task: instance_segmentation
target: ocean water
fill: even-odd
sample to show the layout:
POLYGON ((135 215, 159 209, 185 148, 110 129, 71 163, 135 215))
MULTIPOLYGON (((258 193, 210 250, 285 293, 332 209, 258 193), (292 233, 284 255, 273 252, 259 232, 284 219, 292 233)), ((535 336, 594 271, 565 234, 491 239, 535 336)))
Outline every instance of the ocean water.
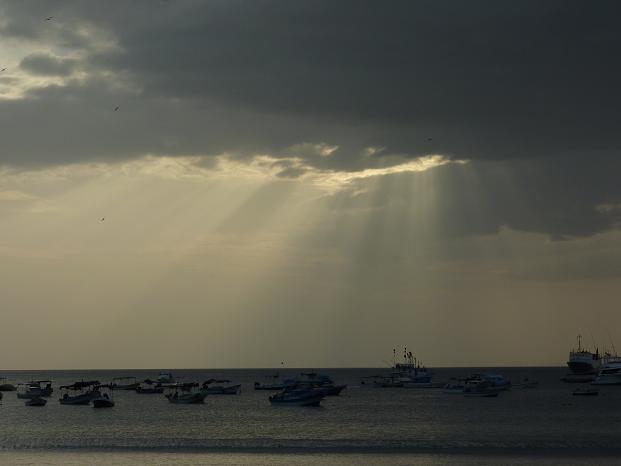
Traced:
MULTIPOLYGON (((470 398, 442 393, 440 389, 382 389, 360 384, 361 377, 381 373, 381 369, 328 369, 319 371, 348 386, 341 396, 325 398, 321 407, 273 407, 268 402, 269 392, 253 390, 253 382, 274 371, 266 370, 170 370, 182 381, 203 381, 211 377, 226 378, 242 384, 242 394, 235 396, 208 396, 203 405, 172 405, 161 395, 141 395, 125 391, 115 391, 116 407, 97 411, 89 406, 65 406, 59 404, 57 390, 43 408, 25 407, 13 392, 5 392, 0 409, 3 427, 0 431, 0 464, 107 464, 218 464, 313 465, 336 464, 481 464, 618 464, 621 457, 621 387, 600 387, 599 397, 574 397, 570 392, 579 385, 561 383, 564 368, 508 368, 494 369, 516 382, 526 377, 541 382, 536 389, 514 389, 494 398, 470 398)), ((108 382, 115 376, 134 375, 139 379, 156 378, 158 371, 86 371, 4 372, 0 374, 14 381, 42 378, 52 378, 55 387, 81 380, 108 382)), ((462 369, 435 369, 435 379, 440 381, 482 370, 462 369)), ((295 376, 300 370, 284 370, 281 376, 295 376)))

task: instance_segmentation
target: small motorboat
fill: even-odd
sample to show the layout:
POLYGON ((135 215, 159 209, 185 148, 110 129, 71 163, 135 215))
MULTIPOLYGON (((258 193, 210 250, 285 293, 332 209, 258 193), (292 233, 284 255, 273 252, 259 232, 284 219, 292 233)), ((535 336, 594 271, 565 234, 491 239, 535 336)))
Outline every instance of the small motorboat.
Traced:
POLYGON ((496 387, 490 383, 485 381, 479 381, 477 382, 471 381, 466 383, 466 385, 463 391, 463 395, 467 397, 498 397, 500 389, 496 387))
POLYGON ((81 381, 70 385, 60 387, 61 393, 61 397, 59 400, 60 404, 67 405, 88 405, 92 400, 101 396, 99 389, 100 384, 99 381, 81 381))
POLYGON ((99 387, 100 395, 92 400, 94 408, 110 408, 115 406, 115 403, 113 399, 113 390, 114 386, 112 385, 100 385, 99 387))
POLYGON ((47 397, 51 396, 53 392, 52 383, 50 380, 36 380, 25 383, 18 384, 17 389, 17 399, 30 399, 36 397, 47 397))
POLYGON ((199 384, 197 383, 181 383, 169 388, 172 390, 164 396, 170 401, 168 402, 175 404, 198 404, 203 403, 208 394, 205 390, 198 390, 199 384))
POLYGON ((466 379, 467 384, 471 383, 475 384, 479 383, 483 383, 494 388, 498 391, 509 390, 511 389, 511 382, 504 377, 500 374, 490 373, 485 374, 475 374, 466 379))
POLYGON ((202 384, 202 390, 206 392, 211 395, 236 395, 241 393, 241 384, 231 385, 220 385, 223 384, 231 384, 231 380, 209 379, 202 384), (220 384, 218 385, 212 385, 214 384, 220 384))
POLYGON ((263 383, 259 382, 254 382, 254 389, 256 390, 277 391, 285 389, 285 384, 280 381, 280 376, 278 372, 274 374, 266 376, 265 377, 267 381, 263 383))
POLYGON ((121 377, 116 377, 112 379, 112 385, 114 390, 135 390, 141 385, 137 381, 135 377, 131 376, 125 376, 121 377))
POLYGON ((6 383, 7 378, 6 377, 2 377, 1 379, 0 377, 0 392, 3 392, 16 391, 16 386, 10 383, 6 383))
POLYGON ((158 384, 164 387, 173 387, 177 383, 174 377, 171 372, 160 372, 158 375, 157 380, 156 380, 158 384))
POLYGON ((463 380, 453 379, 444 385, 443 389, 443 393, 448 394, 463 394, 464 390, 466 386, 463 380))
POLYGON ((599 394, 599 390, 595 389, 582 388, 578 388, 573 391, 573 395, 576 396, 598 396, 599 394))
POLYGON ((164 387, 159 384, 147 379, 135 389, 136 393, 141 394, 162 394, 164 391, 164 387))
POLYGON ((269 401, 273 405, 302 406, 320 406, 320 403, 325 396, 321 389, 308 389, 293 388, 289 389, 286 389, 281 392, 269 397, 269 401))
POLYGON ((321 390, 325 396, 338 396, 347 386, 346 384, 338 385, 327 375, 319 375, 314 372, 303 373, 303 371, 299 380, 294 380, 293 384, 285 382, 288 385, 296 385, 300 388, 313 388, 321 390))
POLYGON ((25 406, 30 406, 41 407, 46 405, 47 401, 45 398, 39 397, 35 397, 25 401, 25 406))

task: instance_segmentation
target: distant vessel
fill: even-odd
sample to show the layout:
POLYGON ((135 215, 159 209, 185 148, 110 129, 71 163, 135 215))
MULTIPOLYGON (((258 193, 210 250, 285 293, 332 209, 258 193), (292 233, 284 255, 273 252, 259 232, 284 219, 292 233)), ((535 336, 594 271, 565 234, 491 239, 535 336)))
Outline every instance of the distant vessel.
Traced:
POLYGON ((101 385, 98 387, 100 394, 92 400, 94 408, 110 408, 115 406, 115 403, 113 399, 113 385, 101 385))
POLYGON ((277 394, 270 396, 269 400, 272 405, 305 406, 319 406, 321 401, 325 396, 321 389, 305 388, 288 388, 277 394))
POLYGON ((261 390, 276 391, 285 389, 285 384, 280 381, 280 376, 278 372, 275 373, 271 375, 265 376, 267 382, 262 383, 258 381, 254 383, 254 390, 261 390))
POLYGON ((325 396, 337 396, 348 386, 345 384, 337 385, 328 375, 320 375, 315 372, 303 372, 299 375, 302 377, 292 380, 290 384, 286 380, 284 384, 290 385, 294 385, 300 388, 313 388, 321 390, 325 396))
POLYGON ((177 385, 174 387, 168 387, 172 389, 172 391, 164 396, 170 401, 168 402, 175 404, 198 404, 202 403, 208 394, 205 390, 198 390, 199 383, 183 383, 177 385))
POLYGON ((617 360, 609 363, 604 366, 599 372, 596 378, 592 383, 594 385, 621 385, 621 360, 617 360))
POLYGON ((176 381, 171 372, 160 372, 157 378, 157 383, 165 387, 169 386, 171 387, 175 385, 176 381))
POLYGON ((500 389, 496 387, 490 382, 483 380, 472 380, 467 382, 465 387, 463 391, 463 395, 467 397, 498 397, 500 389))
POLYGON ((47 401, 46 399, 39 397, 34 397, 36 398, 32 398, 25 401, 25 406, 41 407, 46 405, 47 401))
POLYGON ((59 400, 60 404, 67 405, 88 405, 92 400, 101 396, 99 389, 100 383, 97 381, 82 381, 69 385, 60 387, 62 395, 59 400))
MULTIPOLYGON (((434 383, 432 379, 432 373, 413 356, 412 352, 408 352, 406 347, 404 350, 402 363, 394 363, 390 376, 372 376, 374 386, 384 388, 441 388, 445 383, 434 383)), ((393 348, 393 357, 396 357, 396 350, 393 348)))
POLYGON ((466 386, 464 379, 452 379, 443 386, 443 393, 448 394, 463 394, 464 390, 466 386))
POLYGON ((18 384, 17 397, 19 399, 30 399, 38 397, 49 397, 53 393, 52 382, 49 380, 37 380, 24 383, 18 384))
POLYGON ((619 359, 616 355, 606 352, 602 355, 597 347, 594 353, 587 349, 582 347, 581 342, 582 335, 577 335, 578 345, 577 349, 571 349, 567 363, 570 373, 565 376, 562 380, 566 382, 590 382, 594 380, 596 376, 608 363, 619 359))
POLYGON ((132 376, 124 376, 122 377, 116 377, 112 379, 112 386, 114 390, 134 390, 140 386, 140 382, 137 382, 136 378, 132 376))
POLYGON ((206 391, 208 394, 219 395, 235 395, 241 393, 241 384, 231 385, 231 380, 219 379, 209 379, 202 383, 202 390, 206 391), (217 384, 219 385, 212 385, 217 384))
POLYGON ((9 391, 15 391, 16 389, 15 385, 6 382, 6 377, 2 377, 1 379, 0 377, 0 392, 9 391))

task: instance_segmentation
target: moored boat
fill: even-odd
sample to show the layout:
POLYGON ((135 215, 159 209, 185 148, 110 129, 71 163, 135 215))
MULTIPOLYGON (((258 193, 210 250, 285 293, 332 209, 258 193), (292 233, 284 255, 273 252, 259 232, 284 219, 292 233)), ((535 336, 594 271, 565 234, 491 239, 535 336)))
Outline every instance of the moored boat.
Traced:
POLYGON ((99 389, 100 384, 99 381, 81 381, 73 384, 60 387, 61 393, 61 397, 59 400, 60 404, 67 405, 88 405, 93 399, 97 398, 101 395, 99 389))
POLYGON ((92 400, 94 408, 110 408, 115 406, 115 403, 113 399, 113 391, 114 387, 111 383, 110 385, 99 385, 99 395, 92 400))
POLYGON ((35 380, 29 382, 18 384, 17 391, 17 399, 30 399, 36 397, 49 397, 53 393, 52 382, 49 380, 35 380))
POLYGON ((493 386, 490 382, 484 381, 468 381, 463 391, 463 395, 466 397, 497 397, 499 394, 499 389, 493 386))
POLYGON ((269 400, 272 405, 305 406, 319 406, 325 395, 320 389, 304 389, 295 388, 291 389, 286 389, 279 393, 273 395, 269 397, 269 400))
POLYGON ((25 406, 40 407, 45 406, 47 402, 48 401, 44 398, 40 397, 35 397, 25 401, 25 406))
POLYGON ((135 392, 139 394, 161 394, 164 392, 164 388, 159 384, 147 379, 135 389, 135 392))
POLYGON ((182 383, 170 388, 171 392, 165 395, 169 402, 175 404, 198 404, 203 403, 208 394, 205 390, 198 390, 199 384, 197 383, 182 383))
POLYGON ((276 374, 270 375, 265 376, 267 381, 262 383, 255 380, 254 386, 255 391, 256 390, 277 391, 285 389, 285 384, 280 380, 280 376, 278 372, 276 374))
POLYGON ((206 391, 209 395, 235 395, 241 393, 241 384, 231 385, 231 380, 217 379, 209 379, 202 383, 202 390, 206 391))
POLYGON ((443 386, 443 393, 448 394, 463 394, 466 385, 464 381, 460 379, 453 379, 443 386))
POLYGON ((600 370, 596 378, 592 383, 594 385, 621 385, 621 361, 617 361, 609 363, 600 370))
POLYGON ((140 386, 140 383, 136 379, 136 377, 130 376, 123 376, 121 377, 116 377, 112 379, 112 385, 114 390, 134 390, 140 386))
POLYGON ((16 390, 16 386, 12 384, 7 382, 7 378, 6 377, 2 377, 1 379, 0 377, 0 392, 5 392, 14 391, 16 390))
POLYGON ((173 387, 178 383, 171 372, 160 372, 158 375, 156 382, 160 385, 164 387, 173 387))
POLYGON ((602 355, 597 347, 593 352, 581 346, 581 335, 577 335, 578 344, 577 349, 571 349, 567 363, 570 372, 560 380, 565 382, 574 383, 586 383, 595 381, 600 371, 609 364, 621 361, 619 357, 605 350, 602 355))

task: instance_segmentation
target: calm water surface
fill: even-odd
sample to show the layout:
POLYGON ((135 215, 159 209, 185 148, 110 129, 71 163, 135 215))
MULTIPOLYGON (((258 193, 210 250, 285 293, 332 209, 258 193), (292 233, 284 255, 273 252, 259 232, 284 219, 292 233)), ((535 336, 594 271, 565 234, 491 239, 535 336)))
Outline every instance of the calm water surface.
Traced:
MULTIPOLYGON (((466 398, 432 389, 379 389, 359 384, 362 376, 382 373, 377 369, 336 369, 319 371, 350 387, 341 396, 326 398, 321 408, 273 407, 267 401, 270 392, 254 391, 252 385, 270 370, 172 370, 175 376, 185 381, 202 381, 212 377, 227 378, 244 385, 239 396, 209 396, 204 405, 172 405, 161 395, 141 395, 123 391, 115 392, 116 407, 98 411, 89 406, 61 406, 56 391, 44 408, 28 408, 12 393, 5 392, 0 410, 5 428, 0 430, 0 464, 13 464, 302 464, 613 464, 621 450, 621 387, 601 387, 600 397, 572 397, 571 392, 576 386, 561 383, 564 368, 511 368, 497 370, 515 381, 527 377, 541 381, 537 389, 514 389, 496 398, 466 398)), ((119 375, 134 375, 140 379, 157 377, 158 371, 118 371, 2 372, 13 381, 50 377, 58 385, 94 379, 106 382, 119 375)), ((476 369, 437 369, 435 379, 440 380, 471 373, 476 369)), ((299 371, 281 371, 281 375, 296 375, 299 371)))

